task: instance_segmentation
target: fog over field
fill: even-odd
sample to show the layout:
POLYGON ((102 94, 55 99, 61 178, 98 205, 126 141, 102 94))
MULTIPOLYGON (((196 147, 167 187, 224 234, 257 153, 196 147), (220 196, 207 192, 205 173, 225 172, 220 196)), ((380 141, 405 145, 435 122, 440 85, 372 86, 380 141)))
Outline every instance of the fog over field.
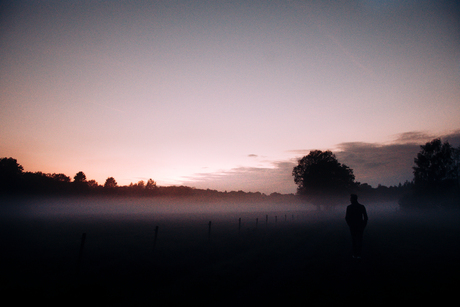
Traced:
MULTIPOLYGON (((154 217, 155 215, 170 216, 174 219, 174 215, 183 214, 221 215, 241 213, 254 213, 277 212, 281 213, 298 212, 318 211, 317 207, 311 204, 298 202, 254 201, 249 200, 245 201, 222 199, 204 200, 185 198, 163 198, 159 197, 151 198, 125 197, 38 197, 25 198, 5 199, 0 207, 3 217, 8 216, 22 218, 42 218, 77 217, 88 216, 95 217, 114 216, 127 218, 134 216, 154 217)), ((382 214, 399 210, 399 206, 396 201, 375 201, 367 204, 369 211, 382 214)), ((329 208, 318 208, 326 215, 344 213, 348 200, 344 199, 343 205, 329 208)))
POLYGON ((432 300, 439 302, 449 301, 455 293, 459 280, 460 231, 458 210, 400 210, 396 202, 365 203, 369 216, 369 222, 364 235, 363 261, 357 262, 351 258, 351 239, 344 219, 346 204, 329 209, 299 204, 217 201, 209 202, 179 198, 64 198, 39 198, 3 199, 0 208, 0 233, 2 244, 0 280, 4 297, 15 297, 18 302, 29 303, 45 302, 49 306, 80 305, 90 301, 100 306, 137 306, 152 305, 163 306, 197 303, 203 306, 240 306, 270 303, 299 304, 315 306, 362 302, 369 304, 389 304, 395 301, 405 303, 432 300))

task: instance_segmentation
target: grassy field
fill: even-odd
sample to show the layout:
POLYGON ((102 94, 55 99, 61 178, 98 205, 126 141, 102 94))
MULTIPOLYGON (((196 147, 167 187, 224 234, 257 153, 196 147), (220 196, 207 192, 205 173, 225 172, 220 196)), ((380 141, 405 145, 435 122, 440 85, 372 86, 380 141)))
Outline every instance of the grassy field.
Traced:
POLYGON ((51 215, 3 214, 0 223, 2 249, 0 262, 3 299, 14 298, 14 304, 43 302, 48 305, 143 306, 176 306, 194 303, 203 306, 258 306, 278 304, 285 306, 387 306, 391 304, 446 303, 456 298, 457 289, 460 284, 460 215, 457 211, 425 212, 378 211, 378 207, 368 207, 370 219, 364 238, 363 259, 358 262, 351 258, 351 240, 344 219, 344 207, 324 212, 291 210, 238 212, 166 213, 119 214, 51 215), (79 270, 77 266, 82 233, 87 233, 79 270), (154 251, 155 226, 160 227, 154 251), (209 220, 213 224, 209 233, 209 220))

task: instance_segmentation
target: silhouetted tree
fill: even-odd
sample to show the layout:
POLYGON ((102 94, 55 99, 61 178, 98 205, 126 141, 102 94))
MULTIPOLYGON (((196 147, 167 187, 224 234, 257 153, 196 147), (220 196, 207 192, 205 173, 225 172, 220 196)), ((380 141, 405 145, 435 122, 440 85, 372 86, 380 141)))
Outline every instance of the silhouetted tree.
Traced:
POLYGON ((88 184, 86 179, 86 175, 81 171, 74 176, 73 186, 76 192, 79 193, 86 193, 88 189, 88 184))
POLYGON ((451 146, 447 141, 443 143, 440 139, 435 139, 421 146, 421 149, 414 160, 415 164, 413 168, 414 177, 413 184, 413 190, 400 198, 399 203, 401 207, 435 207, 458 206, 460 203, 460 193, 458 181, 458 166, 456 149, 451 146))
POLYGON ((56 192, 59 188, 54 184, 59 182, 55 181, 50 174, 46 174, 41 172, 25 172, 23 175, 23 192, 31 193, 36 194, 47 194, 56 192))
POLYGON ((137 195, 143 195, 146 190, 145 189, 146 184, 145 183, 143 180, 141 180, 136 183, 133 184, 132 181, 128 187, 128 189, 129 193, 133 193, 137 195))
POLYGON ((89 180, 88 182, 87 180, 88 187, 92 189, 95 189, 101 187, 95 180, 89 180))
POLYGON ((58 173, 54 173, 50 176, 56 181, 69 183, 68 182, 72 181, 71 180, 71 178, 65 175, 66 174, 58 173))
POLYGON ((157 186, 156 182, 152 179, 150 178, 147 182, 146 186, 144 187, 148 190, 152 190, 156 188, 157 186))
POLYGON ((77 173, 74 177, 74 182, 78 183, 82 183, 86 182, 86 175, 81 171, 77 173))
POLYGON ((20 189, 21 179, 22 181, 23 167, 17 163, 17 160, 10 157, 11 158, 4 158, 0 159, 0 191, 7 192, 7 193, 14 192, 20 189))
POLYGON ((414 172, 414 183, 417 190, 425 192, 442 192, 447 188, 451 187, 457 178, 457 172, 454 153, 454 149, 452 147, 447 141, 442 143, 440 139, 435 139, 421 146, 421 150, 414 160, 416 166, 413 167, 414 172))
POLYGON ((17 160, 10 157, 11 158, 4 158, 0 159, 0 175, 3 177, 10 177, 19 176, 21 175, 23 171, 23 167, 19 164, 18 165, 17 160))
POLYGON ((194 189, 190 187, 184 186, 170 186, 168 187, 164 187, 160 188, 159 194, 161 195, 168 196, 178 196, 180 197, 189 196, 193 195, 194 189))
POLYGON ((105 182, 104 187, 105 188, 116 188, 118 185, 115 179, 113 178, 115 177, 108 177, 105 182))
POLYGON ((460 146, 457 148, 453 148, 454 169, 454 177, 456 181, 456 185, 457 189, 460 189, 460 146))
POLYGON ((353 170, 347 166, 338 162, 335 155, 330 151, 326 151, 314 150, 298 161, 298 165, 294 167, 292 173, 295 182, 298 186, 297 191, 299 195, 305 196, 312 201, 320 204, 322 200, 329 200, 338 196, 342 197, 351 192, 351 189, 355 186, 353 170))
POLYGON ((139 190, 143 190, 145 187, 145 182, 142 180, 140 180, 139 182, 138 180, 137 187, 139 190))

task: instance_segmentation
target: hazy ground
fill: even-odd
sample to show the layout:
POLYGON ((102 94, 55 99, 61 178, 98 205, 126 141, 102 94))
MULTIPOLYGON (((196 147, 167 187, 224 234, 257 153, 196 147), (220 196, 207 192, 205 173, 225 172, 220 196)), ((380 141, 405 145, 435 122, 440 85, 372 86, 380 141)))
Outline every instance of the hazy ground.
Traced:
POLYGON ((370 220, 365 233, 363 260, 356 263, 351 257, 351 240, 344 220, 345 206, 319 212, 312 208, 286 204, 270 205, 222 203, 218 204, 186 204, 184 200, 132 199, 64 199, 3 200, 0 209, 1 260, 0 264, 3 299, 14 298, 15 304, 44 302, 50 305, 149 306, 176 306, 180 303, 196 303, 209 306, 238 306, 277 303, 287 306, 362 305, 381 305, 430 302, 445 303, 456 297, 460 277, 460 214, 456 211, 400 212, 395 203, 366 204, 370 220), (87 233, 79 271, 77 267, 82 233, 87 233), (154 251, 153 246, 156 225, 160 227, 154 251), (212 221, 210 234, 208 221, 212 221))

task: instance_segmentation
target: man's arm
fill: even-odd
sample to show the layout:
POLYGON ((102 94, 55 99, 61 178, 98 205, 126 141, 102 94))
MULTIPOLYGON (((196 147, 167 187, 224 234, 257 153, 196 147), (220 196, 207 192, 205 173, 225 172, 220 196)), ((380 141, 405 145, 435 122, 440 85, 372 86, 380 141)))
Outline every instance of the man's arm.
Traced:
POLYGON ((363 205, 362 209, 363 207, 363 223, 364 227, 366 227, 368 219, 368 217, 367 212, 365 207, 363 205))
POLYGON ((346 215, 345 219, 348 225, 349 225, 349 218, 350 220, 349 211, 349 207, 347 207, 346 211, 346 215))

